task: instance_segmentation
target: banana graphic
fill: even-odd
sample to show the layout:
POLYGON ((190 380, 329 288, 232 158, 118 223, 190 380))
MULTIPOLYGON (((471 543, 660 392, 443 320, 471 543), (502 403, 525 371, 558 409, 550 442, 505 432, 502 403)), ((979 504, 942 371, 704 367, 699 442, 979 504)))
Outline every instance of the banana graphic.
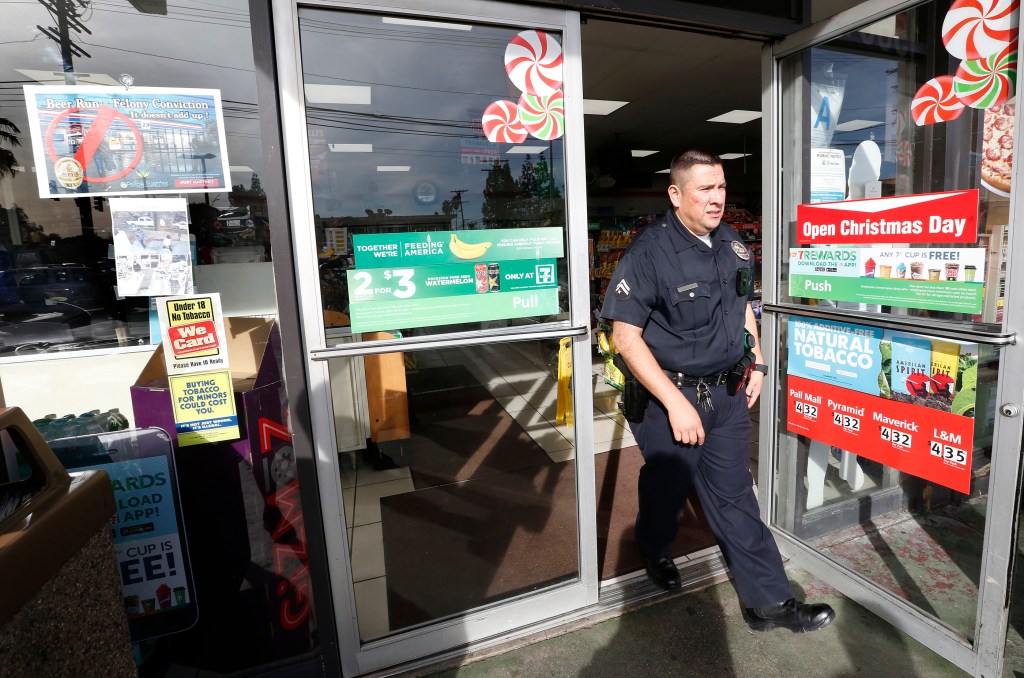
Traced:
POLYGON ((492 244, 491 241, 473 244, 463 242, 458 238, 457 234, 452 233, 449 247, 451 252, 457 257, 463 259, 475 259, 482 256, 492 244))

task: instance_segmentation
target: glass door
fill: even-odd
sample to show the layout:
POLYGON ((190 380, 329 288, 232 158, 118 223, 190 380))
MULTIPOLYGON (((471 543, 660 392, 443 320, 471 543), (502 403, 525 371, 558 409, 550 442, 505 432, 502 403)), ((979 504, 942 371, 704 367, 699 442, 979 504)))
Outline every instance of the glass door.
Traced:
POLYGON ((391 2, 375 7, 338 2, 275 6, 286 150, 295 234, 311 410, 341 655, 346 674, 360 674, 474 644, 597 601, 592 452, 592 426, 592 398, 588 380, 572 380, 571 364, 590 365, 586 218, 579 169, 583 168, 582 105, 578 16, 573 13, 482 2, 437 2, 426 15, 420 2, 391 2))
POLYGON ((772 489, 769 515, 785 552, 800 564, 974 675, 996 675, 1001 665, 1007 618, 1008 563, 1012 556, 1021 452, 1021 348, 1016 341, 1022 285, 1012 283, 1012 251, 1022 249, 1013 232, 1019 192, 1012 190, 1015 135, 1017 13, 972 15, 962 2, 892 3, 871 1, 789 38, 766 52, 766 71, 775 88, 765 100, 766 138, 776 140, 766 165, 766 194, 774 198, 775 237, 766 246, 764 334, 777 368, 763 403, 761 439, 771 441, 773 463, 762 465, 761 482, 772 489))

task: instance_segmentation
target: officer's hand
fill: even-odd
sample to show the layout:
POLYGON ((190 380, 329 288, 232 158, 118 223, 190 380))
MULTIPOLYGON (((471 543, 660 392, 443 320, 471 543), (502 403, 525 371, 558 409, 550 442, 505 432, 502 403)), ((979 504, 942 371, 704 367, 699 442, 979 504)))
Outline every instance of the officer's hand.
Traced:
POLYGON ((745 389, 748 409, 752 408, 757 401, 760 394, 763 381, 765 375, 758 371, 752 371, 748 382, 745 389))
POLYGON ((705 433, 698 412, 687 400, 681 399, 681 405, 669 408, 669 421, 673 431, 674 439, 678 442, 689 445, 703 445, 705 438, 705 433))

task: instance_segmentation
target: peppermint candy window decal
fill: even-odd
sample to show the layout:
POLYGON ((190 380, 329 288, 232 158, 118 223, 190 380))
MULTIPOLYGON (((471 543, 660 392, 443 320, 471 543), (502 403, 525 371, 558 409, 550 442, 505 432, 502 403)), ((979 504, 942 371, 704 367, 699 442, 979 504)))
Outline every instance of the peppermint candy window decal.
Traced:
POLYGON ((956 0, 947 12, 942 25, 942 40, 949 54, 962 60, 954 76, 943 75, 929 80, 915 94, 911 105, 912 116, 917 126, 949 121, 959 116, 965 106, 984 110, 1004 105, 1012 98, 1016 86, 1017 54, 1019 27, 1019 0, 956 0))
POLYGON ((513 85, 523 93, 517 103, 507 100, 494 101, 485 109, 481 122, 482 130, 489 141, 497 143, 521 143, 529 135, 541 140, 550 141, 561 137, 564 132, 564 106, 562 90, 562 49, 556 38, 548 33, 536 30, 528 30, 519 33, 511 39, 506 47, 504 58, 505 71, 513 85))

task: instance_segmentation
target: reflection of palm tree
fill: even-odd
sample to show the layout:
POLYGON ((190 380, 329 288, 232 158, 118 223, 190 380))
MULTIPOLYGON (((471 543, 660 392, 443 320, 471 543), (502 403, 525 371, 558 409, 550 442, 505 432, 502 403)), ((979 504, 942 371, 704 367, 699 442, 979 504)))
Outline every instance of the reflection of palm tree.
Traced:
MULTIPOLYGON (((0 118, 0 144, 5 142, 11 146, 17 146, 21 144, 19 136, 20 131, 14 123, 8 119, 4 118, 0 118)), ((0 146, 0 181, 9 176, 13 177, 15 173, 15 168, 18 164, 13 152, 9 149, 0 146)))

